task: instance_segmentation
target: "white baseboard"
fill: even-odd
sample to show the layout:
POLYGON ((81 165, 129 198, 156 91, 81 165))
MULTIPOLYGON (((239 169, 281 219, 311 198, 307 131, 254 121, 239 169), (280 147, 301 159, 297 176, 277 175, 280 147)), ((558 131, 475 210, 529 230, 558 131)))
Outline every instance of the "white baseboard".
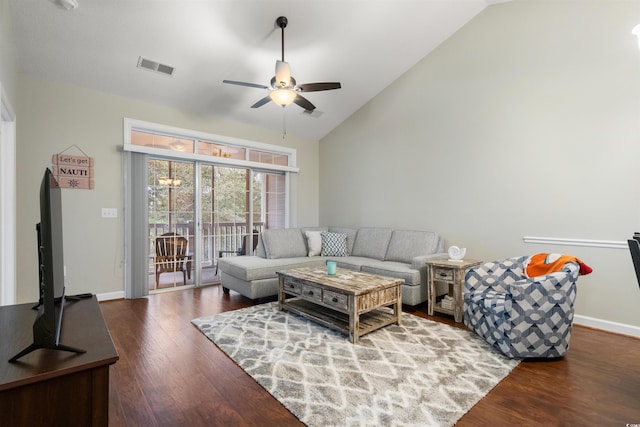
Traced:
POLYGON ((640 327, 595 318, 579 315, 574 315, 574 323, 580 325, 615 333, 636 337, 640 338, 640 327))
POLYGON ((119 299, 123 299, 125 296, 124 291, 118 291, 116 292, 104 293, 96 294, 98 301, 105 301, 119 299))

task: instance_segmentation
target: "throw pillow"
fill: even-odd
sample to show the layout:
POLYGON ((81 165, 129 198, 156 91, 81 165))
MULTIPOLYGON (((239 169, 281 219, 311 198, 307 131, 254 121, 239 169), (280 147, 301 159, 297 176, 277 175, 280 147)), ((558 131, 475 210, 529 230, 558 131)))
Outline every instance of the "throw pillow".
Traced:
POLYGON ((524 263, 524 273, 527 278, 532 278, 560 271, 563 269, 565 264, 569 262, 576 262, 579 266, 579 275, 585 275, 590 274, 593 270, 578 258, 572 256, 553 253, 538 253, 526 259, 524 263))
POLYGON ((311 257, 320 255, 322 251, 322 242, 321 231, 306 231, 305 233, 307 240, 307 246, 309 249, 308 256, 311 257))
POLYGON ((323 256, 336 256, 340 257, 347 256, 347 233, 343 233, 321 232, 322 247, 321 254, 323 256))
POLYGON ((335 233, 343 233, 347 234, 347 254, 352 256, 353 252, 353 247, 357 232, 357 228, 337 227, 332 226, 327 230, 323 230, 335 233))

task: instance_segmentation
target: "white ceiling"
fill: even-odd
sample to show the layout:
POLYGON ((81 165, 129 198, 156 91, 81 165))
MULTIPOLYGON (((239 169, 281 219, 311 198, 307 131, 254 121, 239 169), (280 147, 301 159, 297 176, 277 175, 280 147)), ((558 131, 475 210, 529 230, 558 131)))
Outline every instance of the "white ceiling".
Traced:
POLYGON ((287 133, 314 140, 322 138, 495 0, 128 0, 78 0, 79 8, 68 11, 47 0, 9 0, 17 63, 21 72, 100 91, 184 110, 206 116, 215 116, 276 130, 283 130, 283 108, 270 103, 253 110, 251 105, 268 94, 266 90, 223 84, 223 78, 267 85, 274 74, 275 61, 280 58, 280 29, 275 26, 276 17, 284 14, 289 20, 285 33, 285 59, 298 83, 340 81, 343 89, 304 94, 317 108, 313 115, 303 114, 303 109, 293 104, 285 109, 287 133), (175 67, 173 77, 135 67, 140 56, 175 67))

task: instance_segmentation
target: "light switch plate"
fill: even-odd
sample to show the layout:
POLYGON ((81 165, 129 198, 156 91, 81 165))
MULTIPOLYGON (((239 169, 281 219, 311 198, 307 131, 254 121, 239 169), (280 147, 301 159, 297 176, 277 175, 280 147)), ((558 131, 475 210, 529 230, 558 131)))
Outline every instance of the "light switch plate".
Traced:
POLYGON ((102 208, 102 218, 117 218, 117 208, 102 208))

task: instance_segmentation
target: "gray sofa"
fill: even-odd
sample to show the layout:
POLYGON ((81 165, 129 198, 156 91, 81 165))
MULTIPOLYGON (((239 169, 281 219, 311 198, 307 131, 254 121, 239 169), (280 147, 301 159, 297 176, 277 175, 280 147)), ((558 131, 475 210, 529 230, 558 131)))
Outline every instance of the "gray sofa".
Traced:
POLYGON ((299 267, 323 267, 328 260, 336 261, 339 267, 399 278, 403 279, 402 296, 403 304, 416 305, 427 300, 426 268, 424 262, 427 258, 446 257, 443 238, 436 233, 427 231, 397 230, 389 228, 370 228, 316 227, 309 228, 269 229, 260 234, 257 248, 253 256, 236 256, 219 258, 218 263, 222 287, 225 291, 232 290, 252 299, 267 297, 276 295, 278 290, 278 280, 276 272, 299 267), (319 236, 323 240, 321 249, 317 248, 319 236))

